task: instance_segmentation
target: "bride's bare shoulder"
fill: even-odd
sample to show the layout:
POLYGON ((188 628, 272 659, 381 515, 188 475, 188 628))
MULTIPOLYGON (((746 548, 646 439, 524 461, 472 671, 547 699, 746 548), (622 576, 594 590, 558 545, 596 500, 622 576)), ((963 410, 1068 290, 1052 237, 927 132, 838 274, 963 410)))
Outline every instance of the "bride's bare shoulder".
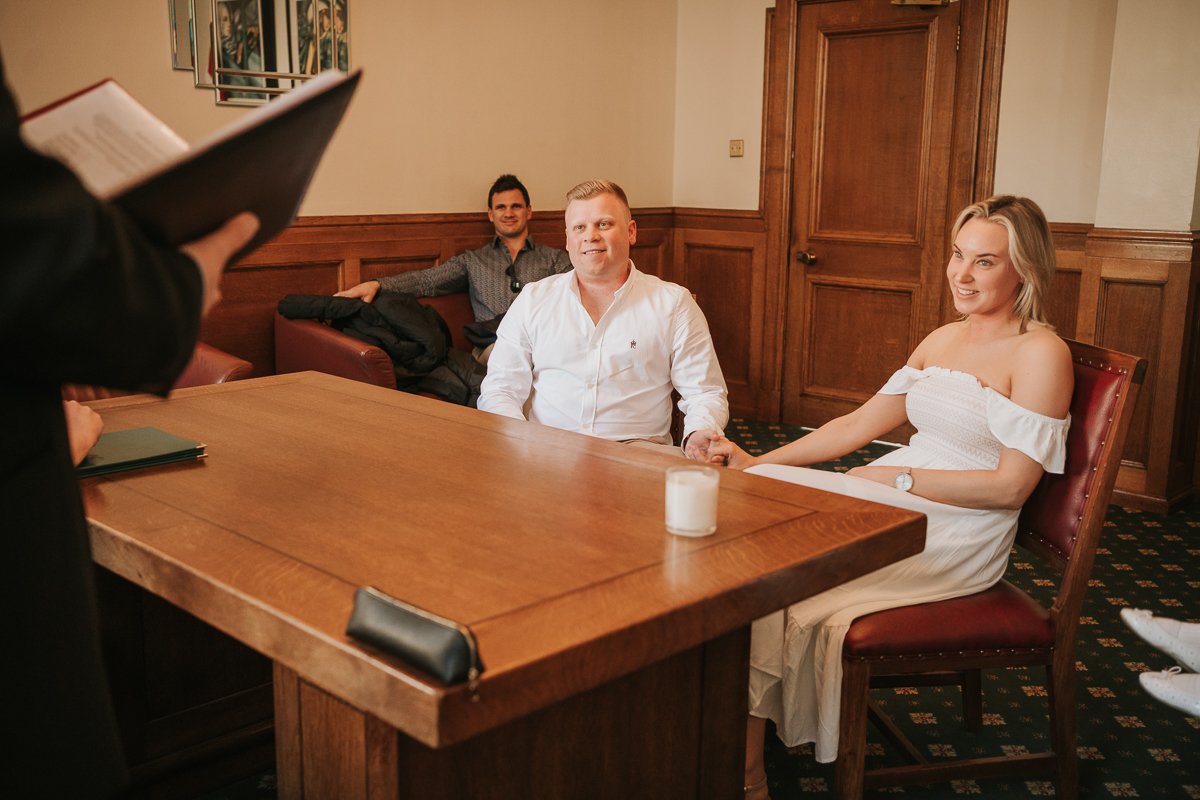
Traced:
POLYGON ((1069 408, 1074 379, 1074 372, 1070 351, 1065 341, 1051 330, 1043 326, 1037 330, 1031 329, 1021 336, 1013 358, 1011 373, 1011 399, 1024 407, 1055 418, 1063 418, 1069 408))
POLYGON ((1071 357, 1068 345, 1054 330, 1044 325, 1031 323, 1026 332, 1017 338, 1015 355, 1019 362, 1026 363, 1031 360, 1059 366, 1071 364, 1071 357))

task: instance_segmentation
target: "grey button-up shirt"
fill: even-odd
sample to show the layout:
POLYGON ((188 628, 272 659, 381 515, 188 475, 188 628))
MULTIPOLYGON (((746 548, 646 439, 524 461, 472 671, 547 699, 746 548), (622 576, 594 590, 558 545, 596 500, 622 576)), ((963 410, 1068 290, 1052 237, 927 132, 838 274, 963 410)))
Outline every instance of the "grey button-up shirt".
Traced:
POLYGON ((506 312, 517 294, 512 291, 506 270, 512 264, 515 277, 522 284, 531 283, 547 276, 565 272, 572 268, 566 251, 538 245, 528 238, 514 261, 510 258, 509 250, 500 236, 496 235, 490 244, 455 256, 432 268, 406 272, 378 279, 383 291, 412 293, 417 296, 435 296, 468 290, 476 321, 492 319, 506 312))

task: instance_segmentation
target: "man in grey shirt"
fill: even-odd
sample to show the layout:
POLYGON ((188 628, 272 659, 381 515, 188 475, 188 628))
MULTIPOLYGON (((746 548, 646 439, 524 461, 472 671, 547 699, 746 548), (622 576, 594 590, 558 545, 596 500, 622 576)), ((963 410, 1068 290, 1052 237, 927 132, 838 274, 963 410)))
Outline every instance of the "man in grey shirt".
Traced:
MULTIPOLYGON (((514 175, 505 174, 496 180, 488 192, 488 217, 495 227, 495 235, 490 243, 476 250, 467 251, 431 268, 406 272, 365 282, 337 293, 336 296, 355 297, 371 303, 379 292, 406 292, 421 297, 441 295, 468 290, 476 321, 487 321, 504 314, 524 285, 548 276, 571 270, 571 264, 566 252, 536 244, 529 235, 528 222, 533 214, 527 189, 514 175)), ((475 353, 477 359, 486 364, 491 346, 475 353)))

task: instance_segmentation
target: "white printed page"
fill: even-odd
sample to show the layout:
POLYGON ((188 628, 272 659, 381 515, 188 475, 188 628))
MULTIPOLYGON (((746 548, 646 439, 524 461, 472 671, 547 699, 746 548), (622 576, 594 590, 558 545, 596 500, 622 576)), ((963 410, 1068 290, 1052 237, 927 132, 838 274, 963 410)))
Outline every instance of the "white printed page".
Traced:
POLYGON ((188 144, 111 79, 57 106, 36 114, 22 124, 21 134, 29 146, 64 163, 71 168, 91 192, 100 197, 109 197, 114 191, 155 170, 188 150, 188 144))

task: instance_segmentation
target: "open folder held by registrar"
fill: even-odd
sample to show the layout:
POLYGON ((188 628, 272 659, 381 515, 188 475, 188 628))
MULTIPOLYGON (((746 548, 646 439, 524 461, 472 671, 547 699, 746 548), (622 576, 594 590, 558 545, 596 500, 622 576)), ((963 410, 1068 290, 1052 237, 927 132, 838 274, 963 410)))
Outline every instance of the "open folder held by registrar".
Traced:
POLYGON ((246 209, 258 215, 261 229, 236 259, 282 231, 295 217, 315 170, 351 99, 361 75, 361 69, 347 73, 327 71, 274 100, 255 109, 191 147, 111 79, 102 82, 24 117, 20 133, 29 146, 70 166, 92 193, 117 205, 136 219, 151 238, 165 246, 176 247, 207 233, 246 209))

